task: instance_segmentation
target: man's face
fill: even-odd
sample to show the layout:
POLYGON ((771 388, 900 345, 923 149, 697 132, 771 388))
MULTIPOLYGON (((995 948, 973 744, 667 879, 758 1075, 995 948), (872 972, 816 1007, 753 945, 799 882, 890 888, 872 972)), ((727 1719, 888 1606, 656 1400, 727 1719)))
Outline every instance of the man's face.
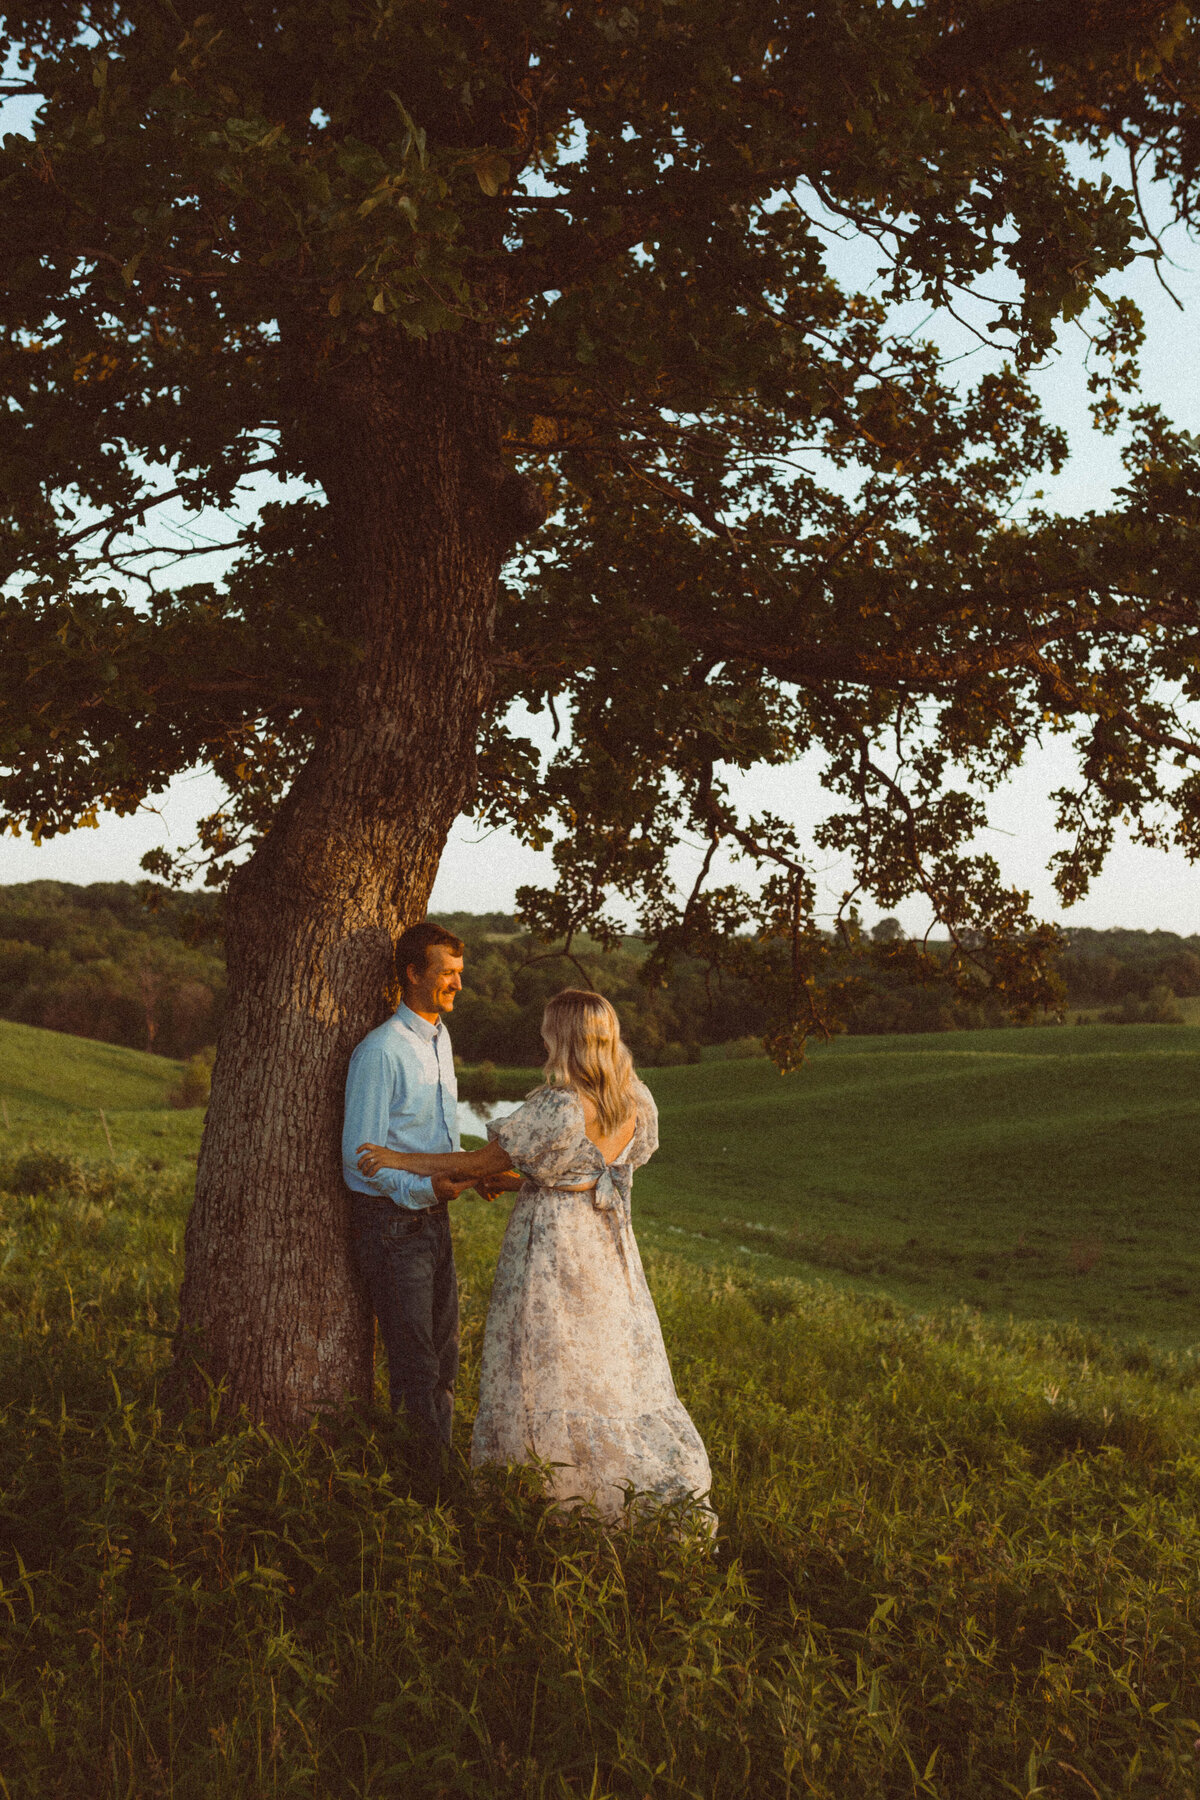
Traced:
POLYGON ((404 991, 405 1003, 418 1014, 451 1013, 456 995, 461 989, 463 958, 442 945, 433 945, 427 949, 425 969, 421 971, 414 965, 407 970, 404 991))

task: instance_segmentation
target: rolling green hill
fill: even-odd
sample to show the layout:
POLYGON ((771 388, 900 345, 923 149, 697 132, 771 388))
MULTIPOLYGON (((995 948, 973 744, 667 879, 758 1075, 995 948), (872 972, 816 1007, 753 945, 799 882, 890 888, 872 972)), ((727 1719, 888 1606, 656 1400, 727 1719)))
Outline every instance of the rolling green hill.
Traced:
POLYGON ((964 1032, 916 1038, 842 1039, 815 1054, 803 1074, 783 1079, 764 1062, 738 1062, 650 1072, 662 1117, 662 1149, 637 1183, 639 1216, 705 1255, 719 1244, 761 1259, 773 1270, 816 1268, 838 1279, 870 1284, 920 1306, 960 1301, 1020 1317, 1071 1318, 1124 1333, 1188 1342, 1200 1336, 1200 1042, 1189 1027, 1146 1027, 964 1032))
POLYGON ((114 1045, 0 1020, 0 1090, 5 1096, 11 1113, 69 1114, 80 1109, 118 1111, 164 1108, 167 1089, 179 1079, 180 1065, 167 1059, 114 1045))
POLYGON ((175 1110, 167 1105, 167 1091, 180 1081, 183 1065, 163 1057, 12 1022, 0 1021, 0 1094, 9 1124, 6 1130, 0 1114, 0 1163, 34 1147, 75 1157, 86 1165, 115 1162, 122 1166, 134 1159, 159 1167, 172 1166, 181 1178, 195 1161, 203 1120, 201 1109, 175 1110))

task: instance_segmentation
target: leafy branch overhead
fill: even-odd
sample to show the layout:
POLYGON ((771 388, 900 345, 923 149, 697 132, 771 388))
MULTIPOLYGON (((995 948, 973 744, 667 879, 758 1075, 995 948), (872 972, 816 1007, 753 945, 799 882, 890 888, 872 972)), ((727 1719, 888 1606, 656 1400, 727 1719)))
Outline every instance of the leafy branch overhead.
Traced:
MULTIPOLYGON (((604 931, 614 897, 631 905, 664 967, 684 948, 775 970, 780 1060, 838 1019, 838 942, 816 928, 815 863, 836 852, 884 909, 924 892, 958 947, 951 978, 1021 1009, 1054 1002, 1049 933, 975 844, 990 791, 1047 735, 1073 734, 1079 778, 1059 795, 1062 898, 1084 893, 1123 818, 1150 841, 1200 848, 1196 735, 1198 454, 1191 438, 1136 401, 1137 309, 1104 296, 1103 279, 1156 249, 1138 217, 1142 201, 1071 150, 1119 146, 1193 208, 1197 77, 1192 8, 1150 0, 1030 7, 1011 0, 832 0, 800 10, 756 0, 490 4, 214 5, 199 16, 151 0, 32 5, 0 27, 11 91, 41 97, 34 129, 4 139, 0 554, 7 653, 0 679, 0 800, 6 820, 44 836, 139 802, 198 761, 217 768, 231 795, 200 844, 213 879, 264 832, 374 655, 330 473, 329 396, 355 378, 403 381, 415 348, 464 337, 479 346, 476 381, 502 408, 505 460, 464 426, 463 457, 511 563, 499 602, 473 803, 480 818, 556 844, 557 888, 523 896, 525 917, 550 937, 604 931), (1127 484, 1107 513, 1060 519, 1027 498, 1068 447, 1041 416, 1029 381, 1063 323, 1094 325, 1093 400, 1101 425, 1126 431, 1127 484), (820 755, 831 811, 811 842, 736 805, 736 771, 820 755), (970 387, 889 310, 910 299, 978 321, 1001 357, 970 387), (516 699, 564 723, 548 769, 507 723, 516 699), (718 845, 738 849, 767 879, 745 890, 707 886, 718 845), (701 845, 704 880, 677 901, 666 868, 681 833, 701 845), (883 276, 877 296, 839 278, 866 243, 883 276)), ((160 853, 153 873, 187 874, 160 853)))

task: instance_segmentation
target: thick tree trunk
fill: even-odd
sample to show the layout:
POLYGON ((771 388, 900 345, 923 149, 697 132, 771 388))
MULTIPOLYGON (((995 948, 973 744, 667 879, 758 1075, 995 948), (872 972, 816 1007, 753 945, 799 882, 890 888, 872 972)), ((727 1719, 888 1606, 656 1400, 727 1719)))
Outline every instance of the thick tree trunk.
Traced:
POLYGON ((195 1392, 197 1369, 225 1385, 225 1402, 284 1430, 304 1427, 319 1409, 370 1392, 372 1338, 368 1311, 353 1275, 339 1150, 345 1070, 353 1045, 383 1016, 395 934, 423 915, 447 834, 471 786, 477 726, 488 688, 489 645, 504 534, 495 394, 480 346, 465 333, 358 353, 314 395, 313 464, 330 500, 345 577, 345 632, 363 646, 361 659, 334 699, 317 749, 283 804, 269 835, 231 884, 227 920, 229 994, 187 1236, 177 1368, 195 1392))

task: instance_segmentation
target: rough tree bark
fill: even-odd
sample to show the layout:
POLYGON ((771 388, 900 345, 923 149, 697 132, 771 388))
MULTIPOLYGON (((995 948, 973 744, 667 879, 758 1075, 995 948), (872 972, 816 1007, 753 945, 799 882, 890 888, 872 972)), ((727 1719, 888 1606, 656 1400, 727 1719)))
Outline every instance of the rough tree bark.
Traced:
POLYGON ((332 702, 318 746, 283 804, 269 834, 231 884, 227 914, 228 998, 186 1240, 176 1371, 195 1393, 199 1370, 224 1385, 224 1403, 287 1431, 306 1426, 318 1410, 370 1392, 372 1341, 369 1314, 352 1273, 339 1150, 344 1074, 351 1048, 384 1014, 395 934, 423 915, 448 831, 471 786, 477 728, 489 681, 489 653, 500 562, 531 499, 501 474, 498 398, 483 345, 465 332, 359 352, 312 397, 311 463, 328 496, 344 578, 345 627, 363 653, 332 702))

